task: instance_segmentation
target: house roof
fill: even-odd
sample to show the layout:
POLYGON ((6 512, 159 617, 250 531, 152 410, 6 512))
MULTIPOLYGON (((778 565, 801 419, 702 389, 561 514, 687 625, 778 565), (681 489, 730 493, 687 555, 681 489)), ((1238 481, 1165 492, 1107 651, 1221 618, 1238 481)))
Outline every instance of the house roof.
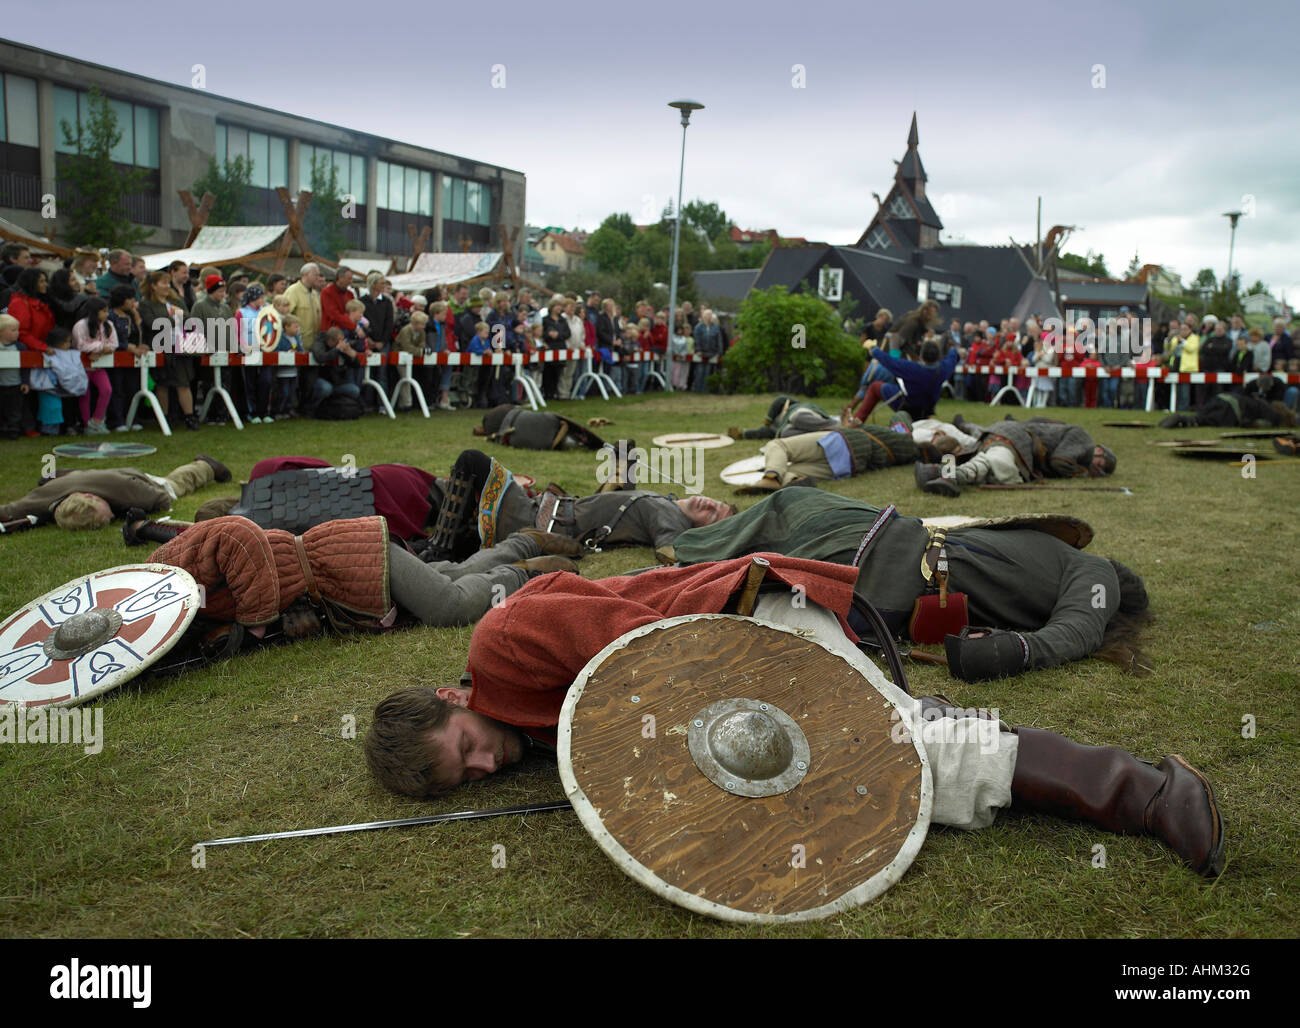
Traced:
POLYGON ((694 273, 695 285, 699 296, 715 301, 721 301, 736 305, 743 301, 758 278, 759 270, 747 269, 700 271, 694 273))
POLYGON ((1146 304, 1149 288, 1146 283, 1111 282, 1081 282, 1062 287, 1062 305, 1073 304, 1146 304))

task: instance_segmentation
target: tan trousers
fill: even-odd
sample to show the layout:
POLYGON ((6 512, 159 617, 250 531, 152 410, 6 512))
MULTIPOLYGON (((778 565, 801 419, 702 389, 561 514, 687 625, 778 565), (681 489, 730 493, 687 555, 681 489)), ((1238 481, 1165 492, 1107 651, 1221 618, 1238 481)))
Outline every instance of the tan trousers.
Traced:
POLYGON ((1017 484, 1022 481, 1014 451, 1008 446, 996 444, 982 451, 957 468, 956 477, 960 484, 982 484, 987 481, 1003 485, 1017 484))
POLYGON ((165 488, 174 501, 199 489, 214 481, 215 473, 212 467, 205 462, 197 460, 176 468, 165 477, 149 476, 156 482, 165 488))
POLYGON ((827 436, 830 432, 813 432, 790 437, 771 440, 763 448, 765 463, 765 472, 780 475, 782 486, 798 478, 807 477, 825 481, 832 477, 830 465, 817 441, 827 436))

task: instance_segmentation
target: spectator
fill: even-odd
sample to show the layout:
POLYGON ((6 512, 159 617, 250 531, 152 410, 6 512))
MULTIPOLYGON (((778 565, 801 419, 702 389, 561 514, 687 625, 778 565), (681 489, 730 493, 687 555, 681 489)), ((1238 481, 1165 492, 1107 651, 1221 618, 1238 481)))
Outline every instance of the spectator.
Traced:
MULTIPOLYGON (((83 319, 77 322, 73 329, 72 336, 78 350, 92 361, 98 357, 114 353, 119 347, 114 327, 108 319, 109 309, 107 301, 99 298, 89 298, 85 306, 83 319)), ((80 396, 80 412, 86 434, 107 434, 109 430, 105 422, 113 388, 106 368, 86 368, 88 387, 80 396), (96 401, 93 416, 91 409, 91 387, 96 391, 96 401)))
MULTIPOLYGON (((579 309, 576 297, 566 298, 562 308, 563 316, 569 330, 564 349, 571 351, 581 350, 585 345, 586 322, 579 309)), ((557 395, 562 400, 567 400, 572 396, 575 379, 579 362, 574 360, 567 360, 562 363, 557 385, 557 395)))
MULTIPOLYGON (((1199 357, 1201 371, 1207 373, 1225 373, 1232 369, 1233 342, 1229 336, 1227 322, 1216 319, 1212 328, 1212 334, 1202 342, 1199 357)), ((1224 385, 1207 382, 1204 387, 1204 402, 1208 402, 1212 397, 1225 390, 1224 385)))
POLYGON ((298 281, 286 288, 284 295, 290 299, 291 305, 290 311, 299 321, 304 343, 309 349, 314 345, 317 335, 321 330, 322 308, 320 290, 325 280, 317 264, 313 262, 302 264, 298 281))
POLYGON ((140 283, 132 274, 133 261, 130 252, 122 249, 114 249, 108 255, 108 269, 95 281, 100 297, 107 297, 115 285, 130 285, 135 291, 138 300, 141 296, 140 283))
POLYGON ((688 301, 683 301, 681 308, 682 315, 690 326, 693 334, 695 328, 701 319, 694 313, 692 302, 688 301))
MULTIPOLYGON (((1193 334, 1192 324, 1185 320, 1178 327, 1178 336, 1169 355, 1169 367, 1180 374, 1193 373, 1199 369, 1199 338, 1193 334)), ((1192 408, 1190 383, 1180 382, 1176 388, 1176 410, 1187 410, 1192 408)))
POLYGON ((671 384, 674 390, 683 391, 688 388, 690 364, 689 357, 693 352, 694 340, 684 320, 679 318, 676 322, 674 332, 669 345, 672 362, 671 384))
POLYGON ((1272 360, 1272 367, 1282 370, 1287 366, 1285 362, 1289 362, 1295 355, 1293 341, 1287 330, 1287 321, 1280 317, 1273 321, 1273 333, 1269 342, 1272 360))
POLYGON ((35 267, 27 267, 17 277, 8 303, 8 313, 19 321, 20 329, 20 343, 28 350, 45 352, 47 348, 45 341, 48 334, 55 326, 55 318, 48 301, 48 281, 45 272, 35 267))
MULTIPOLYGON (((453 353, 459 351, 459 344, 449 304, 441 299, 432 304, 429 314, 429 324, 426 331, 426 353, 453 353)), ((453 365, 433 365, 439 382, 438 409, 451 411, 455 409, 450 400, 450 394, 453 376, 453 365)))
POLYGON ((183 316, 172 288, 169 275, 164 271, 155 271, 147 275, 141 290, 144 297, 139 306, 143 335, 154 352, 162 355, 162 361, 153 371, 162 412, 166 417, 170 408, 170 389, 175 390, 186 428, 190 430, 199 430, 198 420, 193 411, 193 398, 191 389, 193 378, 193 359, 179 353, 178 341, 182 328, 183 316))
POLYGON ((1234 313, 1231 317, 1231 324, 1228 333, 1229 337, 1235 342, 1237 339, 1248 337, 1249 333, 1246 327, 1243 316, 1239 313, 1234 313))
MULTIPOLYGON (((1036 368, 1048 368, 1057 366, 1056 342, 1060 337, 1050 332, 1044 333, 1036 320, 1031 319, 1026 326, 1028 338, 1032 340, 1034 349, 1028 361, 1036 368)), ((1032 378, 1031 393, 1028 404, 1032 407, 1047 407, 1055 395, 1055 384, 1049 376, 1039 375, 1032 378)))
MULTIPOLYGON (((393 352, 396 313, 391 296, 391 283, 382 275, 375 273, 368 277, 368 293, 362 300, 364 315, 369 325, 367 334, 375 351, 387 355, 393 352)), ((391 397, 395 383, 395 367, 386 364, 379 369, 378 378, 387 395, 391 397)))
MULTIPOLYGON (((113 326, 119 352, 126 352, 137 358, 150 352, 149 346, 143 341, 138 303, 133 288, 120 284, 112 290, 107 301, 109 306, 108 320, 113 326)), ((113 432, 141 431, 143 427, 138 421, 129 425, 124 420, 128 400, 139 387, 139 371, 128 367, 115 367, 108 372, 112 388, 107 421, 113 432)))
MULTIPOLYGON (((430 320, 429 315, 422 311, 417 310, 412 313, 408 322, 397 334, 393 349, 399 354, 410 354, 414 360, 425 356, 430 320)), ((432 368, 412 363, 411 376, 420 386, 422 392, 429 394, 432 368)), ((412 407, 412 395, 408 390, 396 410, 407 411, 412 407)))
MULTIPOLYGON (((298 368, 296 363, 280 363, 275 370, 275 396, 274 413, 276 418, 289 419, 295 416, 298 375, 298 368)), ((282 313, 282 333, 277 348, 277 353, 295 355, 305 352, 299 320, 291 313, 282 313)), ((277 299, 284 299, 282 294, 277 299)))
POLYGON ((184 261, 174 260, 169 264, 168 269, 173 291, 178 298, 178 302, 187 316, 196 303, 194 284, 189 275, 189 267, 184 261))
MULTIPOLYGON (((29 386, 23 381, 24 375, 19 367, 0 367, 0 436, 10 441, 19 438, 21 431, 24 395, 29 392, 29 386)), ((7 314, 0 314, 0 355, 19 354, 19 325, 17 319, 7 314)))
MULTIPOLYGON (((572 331, 567 315, 568 307, 566 299, 560 296, 554 296, 548 306, 547 316, 541 321, 542 343, 547 350, 562 351, 568 349, 572 331)), ((550 400, 559 399, 559 382, 564 365, 551 360, 543 366, 542 381, 543 398, 550 400)))
POLYGON ((1118 376, 1122 368, 1132 364, 1129 313, 1128 307, 1121 307, 1118 317, 1102 319, 1103 327, 1096 348, 1101 365, 1111 377, 1100 380, 1099 393, 1099 406, 1109 409, 1118 408, 1120 404, 1120 388, 1122 381, 1118 376))
MULTIPOLYGON (((702 311, 700 320, 693 329, 694 351, 697 356, 701 356, 711 359, 722 355, 722 339, 720 327, 712 310, 707 308, 702 311)), ((693 391, 702 393, 707 391, 707 380, 713 371, 714 365, 709 363, 702 363, 696 369, 697 375, 693 391)))
POLYGON ((1269 342, 1264 339, 1263 330, 1256 328, 1251 328, 1245 336, 1247 347, 1250 352, 1253 366, 1249 369, 1262 374, 1269 371, 1272 365, 1272 351, 1269 342))
POLYGON ((360 389, 351 379, 349 369, 359 366, 358 353, 345 341, 343 330, 336 325, 320 333, 311 347, 311 354, 317 365, 318 374, 313 386, 310 410, 314 414, 326 399, 334 394, 359 399, 360 389))
POLYGON ((929 300, 903 316, 893 330, 900 356, 910 360, 915 360, 919 354, 919 347, 927 332, 939 324, 939 304, 933 300, 929 300))
POLYGON ((288 279, 285 275, 276 273, 269 276, 266 287, 268 296, 274 301, 274 298, 283 295, 287 290, 290 284, 288 279))
POLYGON ((38 394, 40 434, 59 435, 63 424, 63 398, 80 397, 86 392, 88 381, 79 350, 72 349, 72 334, 65 329, 53 327, 47 333, 44 374, 36 373, 31 376, 31 389, 38 394))
POLYGON ((141 285, 148 274, 148 270, 144 258, 139 256, 134 256, 131 262, 130 273, 137 285, 137 289, 141 285))
POLYGON ((58 268, 50 277, 45 299, 51 310, 56 326, 72 331, 74 327, 84 316, 84 306, 90 298, 80 290, 80 281, 74 273, 66 268, 58 268))
MULTIPOLYGON (((246 363, 244 367, 245 391, 251 424, 274 423, 274 418, 271 412, 271 395, 273 383, 273 370, 271 365, 246 363)), ((243 297, 243 305, 239 311, 240 347, 244 354, 261 354, 262 350, 257 330, 257 321, 266 302, 264 287, 255 283, 246 288, 243 297)))
POLYGON ((1087 358, 1086 343, 1078 338, 1082 334, 1086 336, 1090 329, 1090 320, 1081 317, 1074 326, 1067 326, 1058 359, 1063 376, 1057 381, 1057 400, 1059 406, 1079 406, 1081 398, 1081 380, 1073 377, 1073 369, 1082 366, 1087 358))

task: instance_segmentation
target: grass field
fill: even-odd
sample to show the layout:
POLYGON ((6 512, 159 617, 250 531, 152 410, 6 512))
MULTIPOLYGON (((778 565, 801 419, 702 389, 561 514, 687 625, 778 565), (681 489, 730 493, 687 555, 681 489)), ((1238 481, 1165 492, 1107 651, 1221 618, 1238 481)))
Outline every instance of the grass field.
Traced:
MULTIPOLYGON (((263 651, 183 676, 138 679, 103 699, 105 749, 93 756, 74 746, 0 746, 0 935, 26 937, 426 936, 1205 937, 1292 936, 1300 932, 1297 661, 1300 462, 1261 464, 1252 479, 1233 466, 1184 461, 1145 443, 1154 437, 1209 435, 1101 428, 1102 411, 1068 412, 1120 455, 1115 481, 1135 493, 968 492, 957 502, 921 494, 904 467, 828 485, 829 489, 915 514, 1059 511, 1085 517, 1097 531, 1093 551, 1120 559, 1145 575, 1157 620, 1148 638, 1155 674, 1135 680, 1096 660, 977 686, 962 685, 940 668, 910 666, 913 693, 942 691, 963 705, 997 707, 1008 722, 1059 730, 1086 742, 1122 745, 1149 759, 1180 752, 1214 781, 1227 824, 1227 869, 1213 885, 1194 876, 1153 839, 1110 836, 1087 826, 1009 812, 983 833, 934 829, 903 881, 867 907, 813 925, 776 929, 741 929, 690 914, 633 885, 601 852, 571 813, 210 849, 203 869, 192 866, 192 845, 211 838, 559 798, 555 768, 540 762, 434 802, 409 801, 381 792, 365 771, 360 743, 376 701, 402 684, 453 683, 464 667, 471 629, 420 629, 386 636, 318 639, 263 651), (1091 866, 1097 843, 1106 846, 1107 867, 1091 866), (342 738, 346 716, 356 717, 357 738, 342 738), (1255 738, 1242 738, 1245 716, 1255 719, 1255 738), (492 866, 497 845, 505 847, 506 867, 492 866)), ((159 446, 137 466, 160 475, 202 450, 228 462, 238 481, 261 456, 304 453, 336 462, 410 462, 442 474, 471 439, 472 411, 341 423, 305 421, 128 437, 159 446)), ((147 549, 126 550, 116 525, 88 534, 48 527, 0 540, 0 614, 90 570, 145 559, 147 549)), ((769 398, 654 394, 620 401, 553 405, 560 413, 613 418, 608 438, 630 437, 645 446, 656 433, 758 424, 769 398)), ((514 469, 583 493, 595 487, 596 460, 589 452, 537 453, 493 449, 514 469)), ((49 439, 0 444, 0 495, 16 498, 36 483, 49 439)), ((583 575, 599 578, 654 563, 649 549, 602 553, 583 562, 583 575)), ((754 443, 704 451, 707 493, 724 496, 717 472, 754 449, 754 443)), ((986 407, 945 401, 939 416, 989 420, 986 407)), ((179 518, 230 487, 212 486, 178 504, 179 518)))

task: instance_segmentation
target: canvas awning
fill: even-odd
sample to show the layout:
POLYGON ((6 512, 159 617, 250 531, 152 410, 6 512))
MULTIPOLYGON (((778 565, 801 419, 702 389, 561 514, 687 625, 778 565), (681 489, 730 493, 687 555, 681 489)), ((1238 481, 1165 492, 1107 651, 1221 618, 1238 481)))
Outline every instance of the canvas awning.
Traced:
POLYGON ((372 272, 378 272, 383 275, 387 276, 392 267, 393 262, 392 258, 350 257, 342 253, 339 257, 339 264, 353 270, 360 279, 365 280, 372 272))
POLYGON ((426 253, 419 254, 414 268, 410 272, 389 276, 394 291, 406 292, 426 290, 439 285, 448 285, 490 276, 498 270, 503 258, 503 253, 426 253))
MULTIPOLYGON (((74 250, 50 242, 40 237, 33 232, 4 218, 0 218, 0 238, 12 242, 27 246, 33 252, 39 254, 52 254, 62 257, 67 257, 73 254, 74 250)), ((84 251, 90 253, 94 251, 84 251)))
POLYGON ((285 226, 216 226, 204 225, 189 248, 142 255, 150 270, 164 269, 176 259, 191 265, 217 265, 235 262, 252 257, 264 257, 273 251, 286 230, 285 226))

